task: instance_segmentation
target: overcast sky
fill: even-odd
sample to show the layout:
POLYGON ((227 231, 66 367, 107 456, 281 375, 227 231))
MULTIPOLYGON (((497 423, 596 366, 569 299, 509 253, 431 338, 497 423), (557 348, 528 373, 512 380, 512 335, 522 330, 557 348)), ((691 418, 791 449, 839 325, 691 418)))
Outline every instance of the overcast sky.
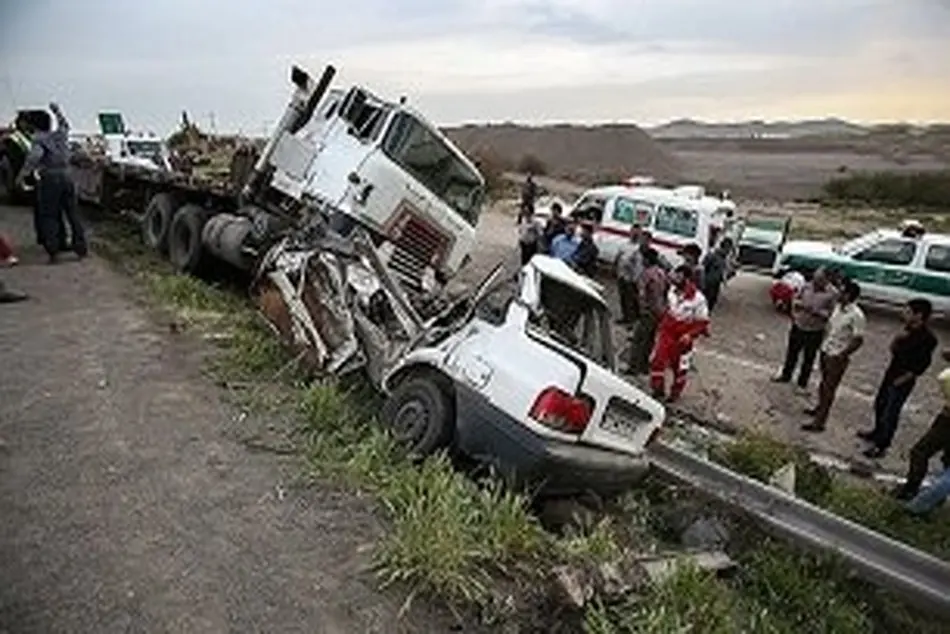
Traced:
POLYGON ((203 126, 213 113, 218 131, 258 132, 278 116, 289 90, 289 66, 296 61, 316 75, 327 62, 338 66, 338 83, 363 83, 383 97, 405 95, 439 124, 492 121, 547 122, 631 121, 646 125, 681 117, 721 120, 839 116, 856 120, 950 121, 950 0, 140 0, 0 0, 0 115, 7 119, 14 109, 58 99, 79 127, 94 128, 98 109, 120 109, 132 128, 169 132, 185 108, 203 126))

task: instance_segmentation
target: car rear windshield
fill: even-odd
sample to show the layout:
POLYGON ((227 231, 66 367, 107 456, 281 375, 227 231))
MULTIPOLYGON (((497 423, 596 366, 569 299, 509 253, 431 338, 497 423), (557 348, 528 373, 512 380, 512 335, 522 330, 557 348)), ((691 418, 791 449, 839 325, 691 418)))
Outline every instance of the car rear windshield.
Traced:
POLYGON ((606 307, 594 298, 560 281, 547 277, 541 277, 541 302, 542 310, 537 314, 532 314, 529 320, 529 326, 601 365, 613 369, 613 357, 610 333, 610 318, 606 307))

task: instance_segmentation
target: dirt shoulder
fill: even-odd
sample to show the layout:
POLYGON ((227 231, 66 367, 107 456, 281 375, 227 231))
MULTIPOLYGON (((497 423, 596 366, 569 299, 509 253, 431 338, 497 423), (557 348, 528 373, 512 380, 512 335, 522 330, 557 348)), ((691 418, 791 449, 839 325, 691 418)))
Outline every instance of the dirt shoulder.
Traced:
MULTIPOLYGON (((221 389, 203 375, 193 339, 174 334, 136 301, 137 292, 128 279, 97 258, 47 267, 38 248, 25 247, 19 268, 0 271, 8 285, 31 293, 32 301, 0 308, 0 559, 0 632, 220 632, 340 632, 449 631, 448 620, 422 611, 397 620, 400 598, 380 595, 367 565, 371 546, 380 530, 369 502, 323 487, 294 488, 300 466, 269 454, 251 452, 230 437, 238 414, 223 400, 221 389)), ((2 208, 3 230, 13 231, 17 244, 29 244, 29 217, 21 210, 2 208)))

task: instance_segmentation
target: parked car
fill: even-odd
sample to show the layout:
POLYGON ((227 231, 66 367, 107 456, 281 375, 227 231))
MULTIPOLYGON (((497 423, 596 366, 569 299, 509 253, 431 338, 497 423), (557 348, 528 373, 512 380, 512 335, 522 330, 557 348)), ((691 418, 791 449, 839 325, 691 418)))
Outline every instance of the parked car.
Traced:
POLYGON ((910 299, 919 297, 928 299, 933 303, 935 311, 950 316, 950 234, 915 234, 893 230, 876 230, 837 246, 827 242, 809 241, 791 241, 785 244, 773 267, 776 277, 793 269, 808 276, 819 267, 833 268, 861 284, 863 301, 888 305, 901 305, 910 299))
POLYGON ((665 420, 664 406, 616 374, 610 312, 597 284, 554 258, 538 255, 522 268, 517 279, 483 283, 466 307, 468 324, 455 328, 436 344, 414 350, 386 376, 382 386, 387 396, 381 417, 400 441, 422 456, 443 449, 457 451, 494 468, 511 483, 526 484, 557 494, 591 490, 603 493, 623 491, 641 480, 649 469, 645 450, 665 420))

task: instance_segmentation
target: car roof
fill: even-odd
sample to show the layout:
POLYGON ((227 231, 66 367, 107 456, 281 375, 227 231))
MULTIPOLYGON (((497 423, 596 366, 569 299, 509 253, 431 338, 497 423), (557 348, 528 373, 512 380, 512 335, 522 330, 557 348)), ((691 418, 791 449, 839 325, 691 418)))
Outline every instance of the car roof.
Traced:
POLYGON ((695 209, 700 208, 704 209, 725 208, 736 209, 735 203, 728 199, 724 200, 708 195, 697 197, 688 196, 681 192, 679 193, 674 189, 654 185, 638 186, 624 185, 608 185, 585 190, 578 200, 586 196, 600 196, 610 198, 617 196, 625 196, 631 198, 641 198, 648 202, 695 209))
POLYGON ((565 284, 607 306, 602 294, 602 286, 589 278, 579 274, 561 260, 547 255, 538 254, 533 257, 526 266, 535 268, 543 276, 548 277, 565 284))
MULTIPOLYGON (((925 233, 916 240, 926 244, 937 243, 943 244, 950 243, 950 234, 936 233, 925 233)), ((871 235, 877 235, 886 238, 905 238, 900 230, 888 229, 877 229, 860 237, 867 237, 871 235)))

